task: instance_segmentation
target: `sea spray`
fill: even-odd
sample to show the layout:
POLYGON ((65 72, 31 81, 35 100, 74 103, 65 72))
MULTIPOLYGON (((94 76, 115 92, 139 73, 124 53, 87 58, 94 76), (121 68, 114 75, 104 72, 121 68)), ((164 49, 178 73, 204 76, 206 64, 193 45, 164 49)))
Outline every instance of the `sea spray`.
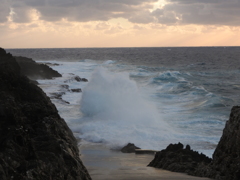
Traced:
POLYGON ((129 142, 131 142, 143 148, 148 148, 159 149, 164 148, 173 137, 173 132, 166 122, 164 122, 155 106, 145 99, 142 96, 135 81, 129 79, 129 73, 117 73, 111 72, 101 66, 95 70, 90 81, 83 91, 82 98, 80 104, 81 110, 84 116, 80 121, 79 127, 82 133, 81 138, 93 142, 103 142, 112 146, 121 146, 129 142))
MULTIPOLYGON (((43 80, 39 81, 41 87, 47 94, 61 92, 65 93, 62 97, 64 101, 69 101, 69 105, 58 99, 52 99, 61 115, 71 128, 77 137, 81 132, 80 137, 86 136, 90 141, 96 140, 109 142, 111 137, 115 143, 121 139, 125 142, 132 140, 138 140, 139 142, 152 144, 145 148, 158 147, 155 149, 161 149, 166 148, 165 144, 182 142, 184 144, 190 144, 193 149, 202 152, 207 152, 211 156, 218 142, 232 106, 239 104, 240 100, 239 92, 240 88, 239 83, 239 78, 240 74, 239 67, 239 47, 218 48, 214 47, 202 48, 182 48, 171 48, 171 53, 165 48, 109 48, 39 49, 15 49, 7 50, 12 52, 14 56, 23 56, 58 65, 51 67, 63 75, 63 77, 50 80, 43 80), (115 72, 126 72, 130 77, 139 86, 138 93, 140 96, 144 96, 143 102, 153 107, 157 107, 158 112, 154 110, 156 122, 152 120, 147 119, 148 124, 144 126, 147 123, 132 123, 132 119, 128 120, 119 117, 120 121, 104 118, 104 113, 92 115, 83 115, 80 111, 80 101, 83 94, 65 90, 60 86, 65 85, 69 85, 69 89, 81 88, 85 94, 84 87, 89 83, 72 81, 67 83, 63 82, 75 75, 91 80, 91 76, 94 69, 100 65, 100 64, 111 71, 111 76, 115 72), (178 132, 177 136, 173 133, 166 133, 158 128, 166 126, 158 124, 163 121, 168 123, 174 131, 178 132), (172 141, 172 136, 166 136, 170 134, 176 137, 172 141), (126 128, 122 128, 125 124, 126 128), (149 124, 153 129, 149 128, 149 124), (100 134, 101 127, 103 129, 100 134)), ((141 112, 147 108, 142 108, 141 112)))

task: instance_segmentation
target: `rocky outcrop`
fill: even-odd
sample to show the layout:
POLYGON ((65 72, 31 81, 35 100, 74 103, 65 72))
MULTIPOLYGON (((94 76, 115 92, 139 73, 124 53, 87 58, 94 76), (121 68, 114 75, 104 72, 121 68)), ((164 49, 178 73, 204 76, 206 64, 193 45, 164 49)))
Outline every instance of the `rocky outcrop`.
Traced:
POLYGON ((20 67, 21 74, 25 75, 29 78, 33 80, 42 79, 51 79, 55 77, 62 77, 62 75, 48 66, 44 64, 39 64, 32 60, 32 59, 24 57, 15 57, 16 60, 20 67))
POLYGON ((154 159, 148 166, 156 167, 157 168, 161 168, 172 171, 177 172, 182 172, 190 174, 195 174, 199 167, 208 165, 211 161, 212 160, 203 154, 199 154, 198 152, 191 150, 190 146, 188 144, 185 149, 183 145, 184 144, 179 143, 177 144, 171 144, 165 149, 161 151, 157 152, 154 159))
POLYGON ((81 88, 77 88, 75 89, 71 89, 72 92, 78 92, 78 93, 82 92, 81 88))
POLYGON ((18 180, 87 180, 91 179, 87 171, 79 157, 79 151, 77 146, 77 142, 72 133, 63 119, 59 115, 56 108, 42 90, 34 84, 30 82, 28 78, 21 75, 21 69, 15 59, 11 54, 6 54, 5 50, 0 48, 0 180, 10 180, 8 179, 18 180))
POLYGON ((183 149, 183 145, 170 145, 166 149, 156 153, 154 160, 150 164, 150 166, 160 168, 167 169, 172 171, 183 172, 193 175, 203 177, 208 177, 213 179, 222 180, 240 180, 240 106, 236 106, 232 108, 229 120, 227 121, 221 138, 214 152, 212 160, 208 159, 203 155, 197 155, 197 153, 189 150, 190 146, 183 149))
POLYGON ((212 162, 207 169, 209 169, 207 170, 203 171, 201 175, 210 177, 221 180, 239 180, 240 178, 240 106, 234 106, 231 111, 230 117, 228 121, 226 123, 224 130, 223 129, 223 134, 219 142, 213 155, 213 160, 212 162), (210 172, 209 170, 210 168, 211 170, 210 172))
POLYGON ((121 152, 126 153, 135 153, 136 148, 137 149, 141 149, 140 148, 136 146, 132 143, 129 143, 121 149, 121 152))
POLYGON ((75 75, 72 77, 70 77, 72 78, 65 81, 64 82, 64 83, 68 83, 73 81, 82 82, 87 82, 89 81, 85 78, 80 78, 79 76, 75 75))

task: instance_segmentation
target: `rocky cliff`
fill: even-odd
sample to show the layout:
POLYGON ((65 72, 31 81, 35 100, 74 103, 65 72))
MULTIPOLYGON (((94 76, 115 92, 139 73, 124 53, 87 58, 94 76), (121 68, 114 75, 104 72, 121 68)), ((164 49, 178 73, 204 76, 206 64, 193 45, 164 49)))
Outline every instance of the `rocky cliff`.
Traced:
POLYGON ((87 180, 91 179, 86 169, 79 158, 79 151, 77 146, 77 142, 64 120, 60 117, 55 107, 50 100, 40 88, 35 85, 26 77, 21 74, 21 70, 15 59, 11 54, 7 54, 4 50, 0 48, 0 180, 7 180, 11 179, 16 180, 58 180, 62 179, 69 180, 87 180))
POLYGON ((62 75, 48 66, 44 64, 39 64, 32 60, 32 59, 24 57, 15 57, 16 60, 20 67, 20 70, 22 75, 26 75, 29 78, 33 80, 42 79, 50 79, 54 77, 62 77, 62 75))
POLYGON ((234 106, 231 111, 230 117, 228 121, 227 121, 221 138, 219 142, 213 155, 213 159, 211 164, 209 165, 208 170, 205 170, 203 174, 216 179, 223 180, 240 180, 240 106, 234 106), (209 169, 210 169, 212 170, 210 172, 209 169))
POLYGON ((190 151, 190 147, 184 149, 182 144, 168 146, 166 149, 156 153, 155 157, 149 165, 150 166, 158 168, 161 168, 173 171, 182 172, 197 176, 206 177, 219 180, 240 180, 240 106, 236 106, 232 108, 229 120, 227 121, 221 138, 214 152, 212 159, 206 158, 206 156, 198 154, 198 153, 191 150, 190 151))

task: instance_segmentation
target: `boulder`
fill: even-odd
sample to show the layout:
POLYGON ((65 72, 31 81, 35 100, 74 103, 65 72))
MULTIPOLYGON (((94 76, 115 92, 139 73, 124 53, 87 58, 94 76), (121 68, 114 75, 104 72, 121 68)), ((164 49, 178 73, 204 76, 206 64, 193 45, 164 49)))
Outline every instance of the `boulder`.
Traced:
POLYGON ((11 54, 7 54, 4 50, 0 48, 0 180, 7 180, 11 179, 16 180, 42 180, 51 179, 58 180, 62 179, 73 180, 89 180, 91 179, 79 156, 79 151, 76 139, 64 120, 59 115, 55 106, 41 89, 30 81, 27 77, 22 75, 22 70, 19 65, 11 54))
POLYGON ((141 149, 140 148, 135 146, 134 144, 130 143, 129 143, 121 149, 121 152, 126 153, 135 153, 136 148, 137 149, 141 149))
POLYGON ((89 82, 88 81, 86 78, 82 78, 81 81, 85 82, 89 82))
POLYGON ((71 89, 72 92, 82 92, 81 88, 77 88, 75 89, 71 89))

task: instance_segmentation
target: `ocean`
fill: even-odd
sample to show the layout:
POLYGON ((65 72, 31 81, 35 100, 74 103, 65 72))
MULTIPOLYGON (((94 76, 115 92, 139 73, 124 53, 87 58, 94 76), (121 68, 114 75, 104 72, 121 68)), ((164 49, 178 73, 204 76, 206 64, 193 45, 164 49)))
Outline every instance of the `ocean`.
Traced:
POLYGON ((239 104, 240 100, 239 94, 240 90, 240 47, 166 47, 162 48, 101 48, 23 49, 7 49, 15 56, 25 56, 42 63, 56 63, 60 65, 51 67, 61 73, 63 77, 50 80, 39 80, 40 86, 51 99, 56 106, 60 114, 65 120, 77 138, 81 139, 81 143, 103 144, 112 149, 118 149, 130 142, 144 149, 163 150, 168 144, 181 142, 185 145, 189 144, 192 149, 203 153, 211 157, 222 134, 223 129, 230 113, 232 106, 239 104), (89 82, 79 82, 75 80, 76 76, 87 78, 89 82), (54 93, 62 94, 62 99, 57 99, 54 93), (70 89, 82 88, 82 92, 75 92, 70 89))

